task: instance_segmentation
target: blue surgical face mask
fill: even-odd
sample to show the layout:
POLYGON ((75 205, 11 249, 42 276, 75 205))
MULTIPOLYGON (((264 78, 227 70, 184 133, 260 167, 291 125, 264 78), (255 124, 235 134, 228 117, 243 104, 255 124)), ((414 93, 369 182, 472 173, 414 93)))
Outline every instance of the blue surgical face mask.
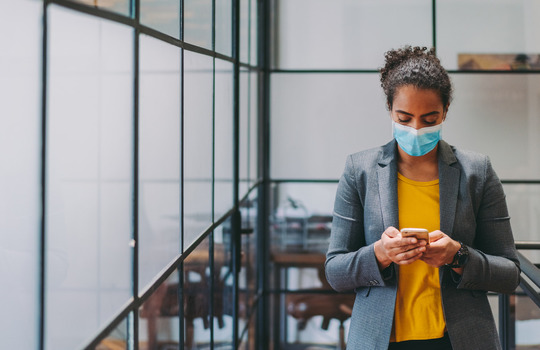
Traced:
POLYGON ((417 129, 407 126, 399 124, 393 121, 393 134, 401 149, 411 156, 422 156, 434 149, 441 138, 442 123, 434 126, 426 127, 417 130, 417 129))

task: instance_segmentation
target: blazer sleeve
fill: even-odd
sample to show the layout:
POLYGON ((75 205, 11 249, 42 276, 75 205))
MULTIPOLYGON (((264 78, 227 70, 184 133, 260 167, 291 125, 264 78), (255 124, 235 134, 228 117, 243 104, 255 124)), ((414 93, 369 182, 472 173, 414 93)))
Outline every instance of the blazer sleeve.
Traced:
POLYGON ((511 228, 504 191, 500 181, 492 167, 488 157, 485 157, 484 170, 485 168, 484 183, 477 215, 476 232, 473 247, 469 247, 469 259, 465 267, 457 288, 461 288, 509 293, 513 292, 519 283, 520 277, 519 261, 517 255, 511 228))
POLYGON ((334 207, 333 218, 330 241, 325 264, 325 271, 328 282, 336 291, 349 291, 364 287, 383 286, 394 275, 386 270, 384 278, 379 269, 375 255, 373 244, 366 246, 364 227, 364 208, 355 174, 355 169, 352 157, 348 156, 344 172, 339 181, 334 207))

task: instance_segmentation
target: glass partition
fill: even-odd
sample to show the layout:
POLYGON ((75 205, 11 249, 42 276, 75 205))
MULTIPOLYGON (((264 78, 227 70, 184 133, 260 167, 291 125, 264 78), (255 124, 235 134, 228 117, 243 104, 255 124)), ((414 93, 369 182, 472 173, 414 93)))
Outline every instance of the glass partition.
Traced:
POLYGON ((130 0, 117 0, 113 1, 109 0, 70 0, 70 1, 82 3, 89 6, 98 8, 106 11, 115 12, 126 16, 130 16, 130 0))
POLYGON ((155 288, 152 294, 139 309, 139 349, 155 350, 164 349, 178 349, 180 342, 180 321, 179 294, 180 289, 178 281, 179 273, 174 271, 164 282, 155 288))
POLYGON ((250 176, 249 171, 249 158, 251 150, 249 142, 250 142, 250 103, 252 102, 250 98, 250 75, 248 69, 240 69, 240 105, 239 128, 239 132, 240 136, 239 141, 239 169, 240 185, 239 195, 242 196, 247 193, 249 186, 249 180, 250 176))
POLYGON ((184 86, 190 87, 184 90, 184 207, 184 247, 188 247, 201 233, 209 227, 212 222, 213 194, 213 81, 214 62, 212 58, 186 51, 184 55, 184 86))
POLYGON ((270 226, 270 263, 272 268, 270 273, 272 322, 272 338, 274 342, 274 348, 280 348, 292 343, 325 348, 334 348, 344 342, 355 296, 354 294, 335 294, 326 280, 324 272, 324 263, 330 235, 333 205, 337 183, 274 183, 272 187, 270 226))
MULTIPOLYGON (((183 0, 184 10, 183 8, 184 16, 184 26, 183 39, 188 43, 208 49, 213 49, 213 31, 212 26, 213 8, 212 10, 213 0, 183 0)), ((217 0, 216 3, 217 3, 221 0, 217 0)))
MULTIPOLYGON (((243 233, 241 237, 242 241, 241 252, 241 268, 239 276, 239 301, 240 331, 244 331, 246 327, 255 327, 255 324, 250 324, 250 319, 254 313, 257 294, 257 274, 260 269, 259 263, 257 259, 257 219, 258 215, 257 208, 257 192, 255 188, 241 205, 240 209, 242 221, 241 225, 243 233)), ((250 328, 250 332, 255 331, 250 328)))
POLYGON ((540 4, 533 0, 520 0, 512 1, 500 0, 490 1, 488 5, 485 1, 479 0, 468 1, 438 0, 436 8, 437 28, 437 50, 443 64, 448 69, 480 70, 485 69, 507 70, 516 69, 540 69, 540 43, 537 39, 540 32, 540 25, 537 20, 540 10, 540 4), (519 54, 534 54, 519 64, 519 54), (509 55, 509 57, 500 57, 501 54, 509 55), (455 23, 459 17, 459 26, 455 23))
POLYGON ((447 117, 443 127, 443 137, 451 144, 461 148, 479 152, 489 156, 496 172, 501 179, 540 179, 540 159, 537 155, 537 151, 540 147, 540 140, 537 136, 540 132, 540 113, 538 107, 538 96, 540 92, 540 74, 451 74, 455 90, 454 99, 449 109, 447 117))
POLYGON ((256 181, 258 181, 260 176, 259 167, 262 162, 259 162, 259 145, 261 140, 261 136, 259 122, 259 73, 251 71, 249 79, 249 111, 248 128, 249 132, 248 139, 248 178, 250 181, 250 187, 254 185, 256 181))
POLYGON ((289 74, 281 73, 272 75, 271 98, 271 160, 271 178, 276 179, 290 179, 294 178, 313 179, 338 179, 344 168, 346 155, 362 150, 378 146, 390 141, 392 137, 391 120, 385 106, 385 101, 378 74, 289 74))
MULTIPOLYGON (((383 64, 383 54, 392 47, 396 48, 408 43, 413 45, 432 46, 432 1, 428 0, 355 1, 351 0, 326 1, 322 0, 289 0, 285 1, 276 1, 275 28, 274 67, 281 69, 368 69, 375 70, 383 64)), ((452 19, 459 18, 456 14, 452 19)))
POLYGON ((144 35, 140 35, 139 102, 139 206, 138 210, 139 228, 139 286, 142 290, 165 265, 178 255, 181 249, 181 219, 180 215, 181 191, 181 109, 181 49, 144 35))
POLYGON ((130 297, 131 277, 132 187, 132 130, 133 82, 132 52, 133 32, 131 28, 54 6, 49 6, 49 65, 47 131, 47 188, 46 209, 47 261, 46 348, 56 350, 77 348, 110 319, 130 297))
POLYGON ((212 318, 212 307, 216 316, 216 288, 211 289, 212 270, 210 267, 209 250, 210 248, 211 236, 209 236, 188 255, 184 261, 184 280, 182 288, 184 313, 184 348, 189 349, 211 346, 212 318))
POLYGON ((232 56, 232 0, 215 0, 215 51, 228 56, 232 56))
POLYGON ((0 139, 0 162, 2 166, 0 173, 0 230, 2 237, 0 244, 0 276, 3 286, 0 290, 0 308, 5 316, 0 319, 0 349, 35 349, 39 346, 37 337, 39 313, 38 295, 39 291, 39 253, 41 209, 41 182, 41 105, 39 81, 40 77, 41 43, 41 23, 43 6, 41 2, 25 0, 5 0, 0 2, 0 32, 5 34, 0 36, 0 109, 1 118, 0 139))
MULTIPOLYGON (((533 302, 531 298, 525 295, 519 287, 515 296, 511 297, 511 303, 515 309, 515 331, 516 349, 532 349, 540 347, 540 333, 536 330, 540 329, 540 307, 533 302)), ((536 260, 537 263, 540 260, 536 260)))
POLYGON ((174 0, 140 0, 140 21, 142 24, 164 33, 178 39, 180 36, 180 1, 174 0))
POLYGON ((113 350, 128 349, 129 347, 128 343, 129 339, 129 332, 128 328, 129 322, 129 316, 127 318, 120 322, 117 327, 110 332, 93 350, 113 350))
POLYGON ((214 112, 215 116, 214 127, 214 155, 214 178, 214 220, 218 219, 226 213, 234 204, 233 195, 234 186, 233 171, 234 156, 233 151, 233 128, 234 124, 233 119, 233 97, 232 93, 233 81, 233 65, 228 62, 216 59, 215 80, 215 103, 214 112))
POLYGON ((231 348, 233 343, 233 335, 232 331, 233 325, 233 319, 232 319, 234 303, 233 280, 234 276, 233 271, 231 229, 231 221, 228 219, 215 230, 213 235, 214 241, 214 281, 214 312, 213 316, 214 344, 215 348, 231 348))

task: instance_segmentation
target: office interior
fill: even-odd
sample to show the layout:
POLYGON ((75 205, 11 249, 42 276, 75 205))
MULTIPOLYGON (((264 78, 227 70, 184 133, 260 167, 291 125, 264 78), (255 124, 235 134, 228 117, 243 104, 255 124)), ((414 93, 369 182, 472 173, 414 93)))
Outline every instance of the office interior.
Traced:
POLYGON ((0 349, 142 349, 344 349, 354 295, 333 293, 325 279, 323 266, 331 225, 335 191, 348 154, 384 144, 392 138, 390 121, 378 75, 386 50, 406 45, 434 47, 453 82, 456 93, 443 128, 443 138, 451 144, 488 155, 505 188, 516 243, 527 267, 515 295, 489 294, 504 349, 539 349, 538 265, 540 261, 540 21, 540 2, 532 0, 335 0, 1 0, 0 5, 0 101, 1 119, 0 222, 0 305, 0 349))

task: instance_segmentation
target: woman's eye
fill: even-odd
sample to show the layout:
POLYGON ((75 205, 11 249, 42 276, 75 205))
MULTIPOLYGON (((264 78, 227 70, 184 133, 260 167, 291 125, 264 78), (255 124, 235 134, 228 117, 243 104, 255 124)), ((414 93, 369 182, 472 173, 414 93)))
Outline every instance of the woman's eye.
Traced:
POLYGON ((435 121, 426 121, 428 120, 424 121, 425 124, 429 125, 433 125, 437 122, 435 121))
POLYGON ((398 121, 402 123, 406 123, 410 121, 410 119, 404 119, 398 116, 398 121))

